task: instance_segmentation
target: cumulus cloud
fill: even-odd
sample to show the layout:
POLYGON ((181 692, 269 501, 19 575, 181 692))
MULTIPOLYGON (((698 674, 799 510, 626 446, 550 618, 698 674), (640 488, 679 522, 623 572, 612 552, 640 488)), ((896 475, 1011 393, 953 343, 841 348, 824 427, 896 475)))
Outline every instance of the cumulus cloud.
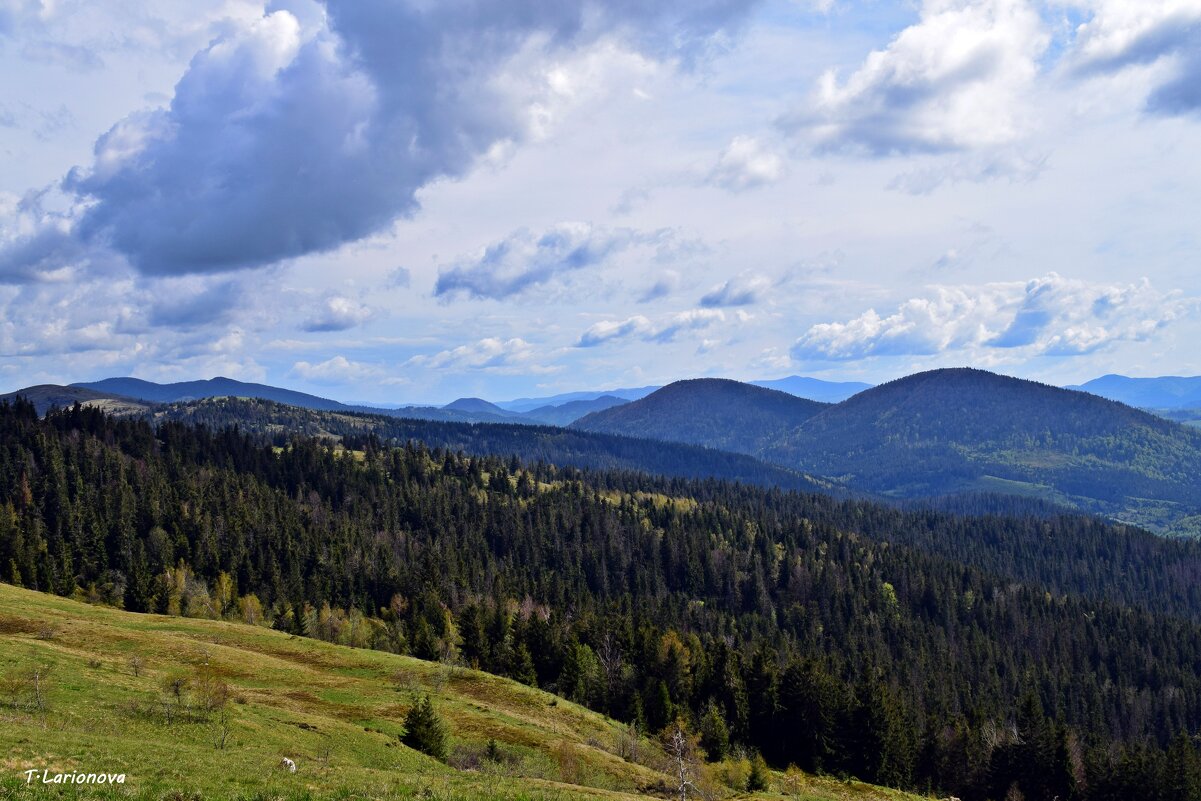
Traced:
POLYGON ((535 356, 534 348, 530 343, 520 338, 503 339, 491 337, 472 343, 441 351, 435 354, 414 356, 405 363, 405 367, 420 367, 444 370, 475 370, 502 371, 516 367, 526 369, 535 356))
POLYGON ((720 154, 716 163, 706 179, 712 185, 735 192, 739 192, 776 183, 784 176, 786 170, 784 158, 755 137, 739 136, 734 138, 720 154))
POLYGON ((652 330, 653 326, 649 318, 641 315, 636 315, 620 321, 601 321, 590 326, 578 339, 576 346, 582 348, 593 347, 612 340, 625 338, 635 334, 644 334, 652 330))
POLYGON ((1094 10, 1093 16, 1078 27, 1071 59, 1074 70, 1085 75, 1115 72, 1136 65, 1162 64, 1164 68, 1147 99, 1147 109, 1154 113, 1174 115, 1201 111, 1201 4, 1193 0, 1094 0, 1085 4, 1094 10))
POLYGON ((755 304, 760 300, 764 291, 770 287, 771 281, 766 277, 761 275, 738 276, 728 280, 722 284, 713 288, 700 299, 700 306, 708 308, 743 306, 755 304))
POLYGON ((332 295, 324 299, 316 311, 302 323, 301 329, 310 332, 321 332, 344 331, 362 324, 373 318, 375 314, 373 309, 353 299, 340 295, 332 295))
POLYGON ((807 134, 818 148, 858 150, 874 155, 952 151, 1005 144, 1019 137, 1025 126, 1022 102, 1038 73, 1038 61, 1050 42, 1040 16, 1028 0, 923 0, 919 21, 898 34, 885 49, 872 52, 858 69, 841 82, 833 70, 824 73, 811 105, 782 117, 781 126, 790 133, 807 134))
POLYGON ((644 341, 662 343, 673 341, 678 334, 684 331, 705 329, 716 322, 725 321, 725 314, 719 309, 696 309, 675 313, 654 322, 641 314, 617 321, 601 321, 590 326, 575 343, 577 348, 593 347, 612 341, 636 336, 644 341))
POLYGON ((487 247, 478 256, 461 261, 440 272, 435 288, 435 295, 447 298, 458 296, 501 299, 518 294, 533 286, 544 283, 559 275, 600 264, 612 255, 635 244, 656 241, 662 234, 643 234, 627 229, 611 229, 596 228, 585 223, 562 223, 538 235, 525 228, 514 232, 503 240, 487 247))
MULTIPOLYGON (((298 0, 251 20, 231 19, 224 33, 193 58, 168 107, 135 113, 120 121, 96 142, 92 164, 72 170, 63 185, 87 203, 72 220, 70 235, 92 248, 112 248, 144 274, 202 273, 254 267, 333 248, 381 231, 418 207, 417 192, 435 179, 463 177, 485 154, 506 143, 519 143, 530 135, 539 98, 550 91, 556 58, 610 40, 653 59, 696 61, 716 39, 737 27, 753 0, 662 0, 650 3, 610 3, 597 0, 568 0, 550 4, 528 0, 454 0, 444 1, 326 0, 323 14, 314 3, 298 0), (531 74, 518 79, 504 73, 518 63, 531 74)), ((16 25, 11 14, 0 18, 0 27, 16 25)), ((17 10, 30 15, 34 4, 21 2, 17 10)))
POLYGON ((1052 273, 1025 283, 993 283, 980 286, 935 286, 925 296, 909 299, 886 317, 871 309, 850 321, 815 324, 792 346, 793 359, 850 360, 873 356, 930 355, 966 348, 1025 349, 1025 355, 1077 355, 1093 352, 1116 342, 1146 340, 1174 320, 1198 309, 1197 300, 1183 298, 1178 292, 1160 293, 1145 279, 1135 284, 1100 284, 1068 279, 1052 273))
POLYGON ((380 378, 382 372, 378 367, 360 362, 351 361, 340 354, 321 362, 315 363, 304 361, 296 361, 289 372, 290 376, 309 382, 323 384, 335 384, 380 378))

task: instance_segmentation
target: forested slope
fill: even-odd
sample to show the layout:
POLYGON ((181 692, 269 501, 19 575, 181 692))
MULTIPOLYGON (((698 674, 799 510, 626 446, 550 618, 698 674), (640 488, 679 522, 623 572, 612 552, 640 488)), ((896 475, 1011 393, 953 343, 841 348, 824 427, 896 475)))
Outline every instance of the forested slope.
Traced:
POLYGON ((274 448, 242 433, 110 418, 80 408, 39 420, 30 405, 0 406, 0 575, 9 582, 146 611, 212 616, 251 596, 275 627, 309 636, 469 664, 550 690, 653 731, 682 715, 716 752, 726 740, 760 751, 775 765, 842 773, 901 787, 933 788, 971 799, 1002 798, 1014 787, 1027 799, 1196 798, 1171 789, 1198 776, 1196 749, 1176 733, 1201 727, 1201 637, 1194 594, 1172 607, 1171 596, 1196 576, 1197 550, 1076 519, 1005 522, 928 516, 927 533, 907 533, 918 518, 868 505, 722 483, 657 480, 630 474, 593 474, 372 442, 343 453, 310 438, 274 448), (1114 563, 1130 559, 1123 572, 1072 563, 1091 550, 1114 563), (938 541, 955 533, 968 543, 959 554, 938 541), (1003 568, 1008 559, 1051 565, 1003 568))

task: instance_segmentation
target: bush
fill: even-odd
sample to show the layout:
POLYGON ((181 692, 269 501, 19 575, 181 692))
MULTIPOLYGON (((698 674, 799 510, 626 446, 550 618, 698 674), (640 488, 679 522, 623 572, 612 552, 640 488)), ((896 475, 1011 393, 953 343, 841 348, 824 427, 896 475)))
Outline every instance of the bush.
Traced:
POLYGON ((400 740, 409 747, 445 762, 447 758, 448 746, 448 735, 445 723, 437 713, 428 694, 410 709, 405 719, 405 731, 400 740))

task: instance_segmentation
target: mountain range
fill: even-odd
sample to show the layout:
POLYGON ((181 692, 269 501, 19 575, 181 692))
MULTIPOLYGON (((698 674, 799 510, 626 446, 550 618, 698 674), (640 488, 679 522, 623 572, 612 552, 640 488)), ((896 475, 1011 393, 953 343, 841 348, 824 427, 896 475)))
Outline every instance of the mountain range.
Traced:
POLYGON ((636 435, 734 450, 859 490, 894 497, 929 497, 968 492, 994 492, 1035 497, 1165 531, 1193 532, 1201 512, 1201 431, 1095 395, 970 369, 945 369, 911 375, 862 392, 838 404, 783 403, 780 394, 731 382, 708 380, 679 382, 624 406, 586 416, 572 424, 576 429, 630 436, 636 435))
MULTIPOLYGON (((162 415, 163 404, 179 405, 183 416, 202 414, 208 424, 247 423, 246 415, 272 419, 262 430, 288 430, 293 412, 204 407, 187 411, 197 399, 220 397, 262 398, 288 407, 340 415, 369 415, 306 423, 304 431, 343 436, 367 429, 381 432, 396 429, 381 418, 526 427, 528 433, 438 434, 445 442, 484 452, 491 446, 536 459, 553 457, 556 462, 584 466, 614 466, 677 475, 757 476, 753 481, 771 481, 771 470, 785 469, 780 483, 795 487, 797 476, 813 477, 814 486, 901 499, 984 493, 1024 497, 1107 516, 1164 533, 1201 533, 1201 431, 1094 394, 968 369, 923 372, 863 390, 832 404, 753 384, 720 379, 694 379, 672 383, 631 400, 620 395, 579 393, 498 403, 466 397, 442 406, 408 406, 392 409, 357 406, 281 388, 223 378, 166 385, 126 377, 63 387, 44 385, 23 390, 41 411, 78 402, 119 413, 162 415), (753 463, 714 471, 700 468, 705 456, 680 454, 648 462, 648 451, 621 442, 656 440, 751 456, 753 463), (554 426, 625 439, 569 443, 542 426, 554 426), (470 444, 481 436, 493 446, 470 444)), ((1090 384, 1101 389, 1140 387, 1136 401, 1191 403, 1187 379, 1130 379, 1106 377, 1090 384)), ((791 377, 774 383, 799 391, 818 389, 830 398, 857 388, 791 377)), ((420 439, 430 431, 405 429, 404 436, 420 439)), ((652 388, 613 391, 633 396, 652 388)))
POLYGON ((1168 376, 1152 378, 1135 378, 1113 374, 1109 374, 1082 384, 1066 387, 1084 391, 1136 407, 1159 410, 1196 409, 1201 408, 1201 376, 1195 377, 1168 376))

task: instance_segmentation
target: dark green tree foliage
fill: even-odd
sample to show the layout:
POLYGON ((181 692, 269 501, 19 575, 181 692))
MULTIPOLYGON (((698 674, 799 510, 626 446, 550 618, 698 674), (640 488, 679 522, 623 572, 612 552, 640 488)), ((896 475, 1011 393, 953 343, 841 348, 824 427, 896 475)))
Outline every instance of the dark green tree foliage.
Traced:
POLYGON ((751 769, 748 775, 746 786, 746 791, 753 793, 768 790, 770 773, 767 764, 761 755, 755 755, 751 762, 751 769))
POLYGON ((1017 789, 1029 801, 1197 798, 1198 753, 1190 734, 1201 729, 1201 548, 1075 517, 977 518, 872 505, 726 483, 587 472, 495 456, 469 456, 413 443, 393 449, 368 435, 351 454, 318 439, 294 438, 282 447, 236 430, 116 419, 79 407, 39 419, 31 405, 0 403, 0 568, 6 581, 139 611, 212 613, 202 602, 224 573, 241 594, 254 593, 272 625, 293 633, 465 663, 532 682, 654 732, 681 716, 699 731, 714 711, 726 724, 731 745, 762 753, 767 761, 985 801, 1017 789))
POLYGON ((709 761, 720 761, 725 757, 729 749, 730 741, 729 729, 715 702, 711 698, 702 711, 698 728, 700 739, 700 744, 709 761))
POLYGON ((401 740, 407 746, 441 761, 446 761, 448 750, 448 735, 445 723, 438 714, 427 694, 413 706, 406 715, 404 724, 405 730, 401 740))

